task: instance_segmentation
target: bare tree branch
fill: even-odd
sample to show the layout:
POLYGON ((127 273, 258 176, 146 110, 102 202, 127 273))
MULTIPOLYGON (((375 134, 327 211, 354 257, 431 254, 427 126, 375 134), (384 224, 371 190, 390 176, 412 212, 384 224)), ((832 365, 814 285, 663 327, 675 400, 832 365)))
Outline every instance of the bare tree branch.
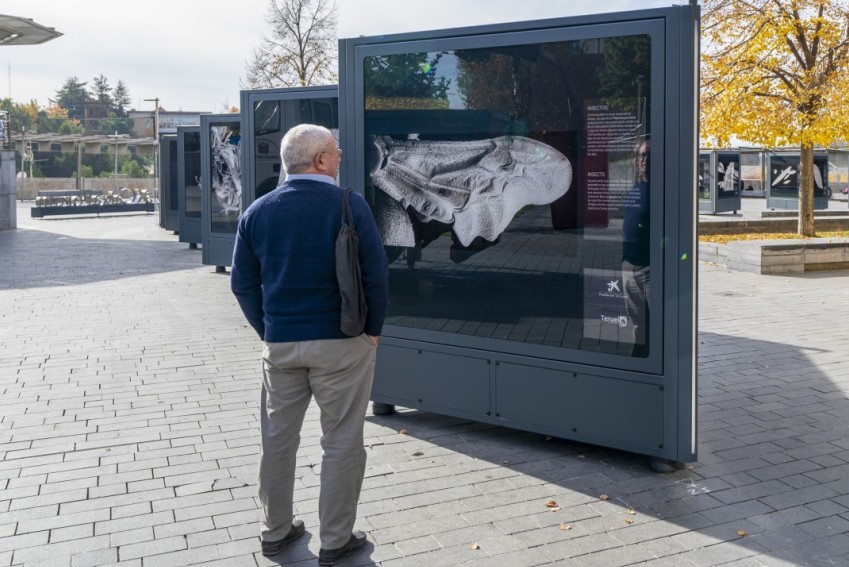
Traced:
POLYGON ((337 8, 333 0, 270 0, 266 20, 271 27, 271 37, 261 37, 260 46, 254 50, 251 60, 246 63, 246 80, 243 85, 252 88, 286 87, 331 84, 337 81, 337 63, 338 59, 336 38, 337 8))

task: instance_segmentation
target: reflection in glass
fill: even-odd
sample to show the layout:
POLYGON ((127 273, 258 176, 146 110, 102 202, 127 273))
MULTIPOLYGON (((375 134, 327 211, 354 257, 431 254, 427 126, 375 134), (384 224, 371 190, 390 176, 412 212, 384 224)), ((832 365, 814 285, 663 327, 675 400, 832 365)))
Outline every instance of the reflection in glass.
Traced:
POLYGON ((338 97, 297 99, 291 97, 258 101, 253 104, 254 122, 257 129, 254 135, 254 143, 253 178, 256 184, 253 197, 258 198, 278 187, 285 177, 280 156, 280 143, 286 130, 298 124, 309 123, 324 126, 334 132, 338 132, 339 125, 338 116, 338 97))
POLYGON ((760 151, 748 151, 740 150, 739 154, 742 191, 749 195, 764 195, 764 176, 763 153, 760 151))
POLYGON ((168 206, 171 211, 179 211, 179 197, 177 188, 178 176, 178 142, 175 136, 165 140, 169 147, 168 156, 167 173, 169 192, 168 206))
POLYGON ((390 305, 387 323, 398 326, 630 356, 648 356, 648 273, 653 242, 658 244, 660 229, 648 224, 648 159, 645 155, 644 196, 634 195, 639 167, 633 149, 648 138, 651 106, 651 37, 633 36, 436 52, 405 53, 364 58, 364 74, 366 171, 365 187, 390 259, 390 305), (643 319, 636 324, 626 301, 623 271, 626 242, 638 237, 645 275, 643 319), (644 199, 642 230, 627 236, 623 226, 630 207, 644 199))
POLYGON ((184 177, 185 193, 184 192, 185 204, 184 211, 187 218, 201 218, 201 193, 200 178, 201 174, 200 153, 200 132, 185 132, 184 139, 185 172, 183 172, 184 177))
POLYGON ((650 292, 651 276, 650 263, 651 249, 650 244, 651 216, 649 182, 651 145, 650 139, 646 138, 636 146, 635 157, 635 167, 636 175, 633 187, 629 191, 625 206, 623 225, 623 261, 622 265, 623 287, 627 317, 627 323, 631 326, 633 334, 631 356, 644 357, 648 356, 648 331, 650 323, 650 292))
POLYGON ((255 134, 258 136, 265 134, 277 132, 280 130, 280 122, 279 101, 259 101, 254 104, 254 116, 255 134))

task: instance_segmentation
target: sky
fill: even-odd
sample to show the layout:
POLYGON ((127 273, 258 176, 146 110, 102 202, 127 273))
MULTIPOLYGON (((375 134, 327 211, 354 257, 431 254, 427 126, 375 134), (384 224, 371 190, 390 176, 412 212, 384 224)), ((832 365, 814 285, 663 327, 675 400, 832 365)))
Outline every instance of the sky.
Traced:
MULTIPOLYGON (((69 76, 91 83, 92 78, 104 74, 112 87, 121 79, 130 90, 131 108, 153 111, 155 103, 143 100, 159 98, 163 110, 223 112, 226 107, 239 105, 240 80, 245 80, 245 63, 270 29, 265 20, 269 0, 148 0, 136 4, 117 0, 8 0, 0 2, 0 13, 28 18, 43 26, 54 28, 65 35, 44 44, 29 46, 0 46, 0 98, 10 97, 19 102, 34 100, 45 107, 69 76)), ((639 4, 625 0, 609 0, 603 3, 591 0, 337 0, 340 37, 368 36, 580 15, 670 6, 682 1, 642 0, 639 4)))

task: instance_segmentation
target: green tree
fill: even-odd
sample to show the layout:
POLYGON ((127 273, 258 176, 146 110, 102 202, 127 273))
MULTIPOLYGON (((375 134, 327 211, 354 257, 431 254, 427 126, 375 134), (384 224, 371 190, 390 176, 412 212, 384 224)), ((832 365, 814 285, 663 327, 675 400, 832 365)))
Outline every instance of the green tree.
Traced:
POLYGON ((80 82, 76 75, 67 79, 63 85, 56 93, 56 101, 61 108, 67 110, 69 118, 80 120, 84 119, 84 110, 85 102, 88 98, 88 93, 86 89, 87 82, 80 82))
POLYGON ((117 117, 122 118, 126 118, 126 110, 131 101, 129 91, 123 81, 119 80, 114 88, 112 92, 113 109, 117 117))
POLYGON ((80 135, 85 134, 85 128, 82 126, 73 122, 67 120, 62 122, 59 126, 57 130, 59 134, 75 134, 80 135))
POLYGON ((110 108, 113 106, 113 100, 111 94, 112 90, 108 83, 108 79, 102 74, 93 79, 92 84, 90 87, 90 92, 97 101, 110 108))
POLYGON ((147 170, 137 161, 130 156, 125 156, 125 158, 120 165, 120 172, 132 178, 143 178, 147 177, 147 170))
POLYGON ((131 118, 118 118, 114 112, 110 112, 107 118, 100 120, 100 133, 106 135, 113 135, 117 132, 119 134, 126 134, 131 136, 135 135, 133 128, 134 124, 131 118))
MULTIPOLYGON (((93 170, 91 166, 83 164, 80 168, 81 177, 86 178, 90 178, 94 177, 93 170)), ((71 177, 76 177, 77 173, 78 172, 74 171, 71 177)))
POLYGON ((12 132, 19 132, 23 129, 30 130, 35 130, 38 122, 40 108, 36 101, 32 100, 27 103, 18 103, 9 98, 5 98, 0 101, 0 109, 9 112, 10 116, 10 128, 12 132))

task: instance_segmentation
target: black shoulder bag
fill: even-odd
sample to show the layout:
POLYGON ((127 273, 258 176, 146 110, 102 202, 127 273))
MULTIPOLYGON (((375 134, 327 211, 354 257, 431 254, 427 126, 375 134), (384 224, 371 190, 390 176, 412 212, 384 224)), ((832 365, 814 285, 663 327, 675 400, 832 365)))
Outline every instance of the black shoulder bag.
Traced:
POLYGON ((336 273, 342 301, 341 306, 341 331, 348 336, 357 336, 363 332, 366 320, 367 309, 362 282, 358 248, 358 237, 353 222, 353 216, 349 202, 349 197, 353 190, 349 188, 344 191, 342 207, 342 225, 336 239, 335 248, 336 273))

